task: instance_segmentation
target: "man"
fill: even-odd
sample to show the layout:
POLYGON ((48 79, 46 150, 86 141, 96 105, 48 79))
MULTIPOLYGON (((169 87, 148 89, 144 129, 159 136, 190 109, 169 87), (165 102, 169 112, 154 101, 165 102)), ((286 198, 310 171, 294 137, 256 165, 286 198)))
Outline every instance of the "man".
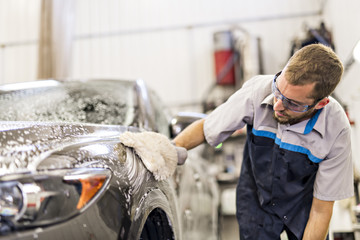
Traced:
POLYGON ((350 126, 347 118, 342 108, 336 100, 329 96, 340 81, 343 71, 342 63, 330 48, 320 44, 312 44, 301 49, 292 56, 283 70, 274 76, 256 76, 248 81, 222 105, 217 108, 204 119, 194 122, 174 139, 175 145, 191 149, 206 140, 210 145, 215 146, 227 139, 233 132, 247 125, 247 140, 244 151, 244 157, 237 189, 237 217, 240 229, 240 239, 280 239, 281 232, 285 230, 290 239, 326 239, 334 201, 353 196, 353 173, 351 157, 350 126))

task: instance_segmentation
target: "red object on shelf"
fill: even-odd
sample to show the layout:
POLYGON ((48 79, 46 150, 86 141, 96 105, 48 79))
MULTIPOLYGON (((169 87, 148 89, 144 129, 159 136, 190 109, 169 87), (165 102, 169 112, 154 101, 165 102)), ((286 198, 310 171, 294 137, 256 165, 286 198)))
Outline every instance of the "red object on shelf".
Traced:
POLYGON ((216 82, 217 80, 217 84, 224 85, 235 85, 235 69, 233 61, 233 52, 230 48, 230 50, 221 50, 215 51, 214 55, 215 59, 215 72, 217 77, 216 82))
POLYGON ((215 32, 213 38, 214 36, 214 57, 215 63, 216 83, 220 85, 235 85, 236 82, 235 69, 236 56, 234 50, 234 45, 233 47, 234 42, 233 35, 231 31, 222 31, 218 32, 215 32))

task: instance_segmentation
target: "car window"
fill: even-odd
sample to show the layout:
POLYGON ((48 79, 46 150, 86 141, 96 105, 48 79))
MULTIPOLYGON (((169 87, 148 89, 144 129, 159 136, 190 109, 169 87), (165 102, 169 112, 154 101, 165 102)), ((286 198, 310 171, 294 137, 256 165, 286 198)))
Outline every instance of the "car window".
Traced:
POLYGON ((154 110, 156 127, 158 132, 163 134, 167 136, 170 136, 170 130, 169 125, 170 117, 170 113, 161 100, 156 94, 154 91, 150 90, 150 100, 154 110))
POLYGON ((32 88, 10 91, 5 91, 0 93, 0 121, 38 121, 92 123, 114 125, 137 126, 137 119, 138 111, 133 82, 117 81, 97 80, 99 81, 77 82, 68 82, 60 83, 55 86, 32 88))

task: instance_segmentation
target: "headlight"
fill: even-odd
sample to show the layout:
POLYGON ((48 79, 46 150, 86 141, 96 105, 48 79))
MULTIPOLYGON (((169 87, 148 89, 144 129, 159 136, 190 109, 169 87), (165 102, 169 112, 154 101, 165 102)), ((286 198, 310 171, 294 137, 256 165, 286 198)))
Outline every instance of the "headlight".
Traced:
POLYGON ((19 185, 15 182, 4 182, 6 183, 1 183, 0 188, 0 216, 5 217, 14 217, 19 215, 21 211, 23 205, 23 201, 24 199, 19 185))
POLYGON ((5 176, 0 179, 0 224, 11 224, 12 228, 17 228, 39 226, 51 224, 66 220, 85 210, 94 201, 99 197, 108 184, 111 176, 110 170, 104 169, 80 168, 82 169, 60 170, 49 171, 45 173, 13 175, 5 176))

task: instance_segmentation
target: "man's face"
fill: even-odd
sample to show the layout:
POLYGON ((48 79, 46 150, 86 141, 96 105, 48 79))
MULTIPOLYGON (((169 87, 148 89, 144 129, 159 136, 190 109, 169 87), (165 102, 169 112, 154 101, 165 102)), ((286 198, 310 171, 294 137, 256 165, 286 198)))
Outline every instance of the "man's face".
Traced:
MULTIPOLYGON (((276 86, 279 92, 285 97, 295 103, 301 105, 313 105, 316 101, 310 96, 316 83, 312 83, 300 86, 293 85, 289 84, 285 78, 284 72, 276 78, 276 86)), ((311 108, 307 111, 303 112, 296 112, 288 109, 284 107, 283 100, 279 99, 274 96, 274 107, 273 105, 274 113, 274 119, 282 124, 294 124, 307 119, 311 118, 317 109, 319 109, 318 104, 311 108)))

